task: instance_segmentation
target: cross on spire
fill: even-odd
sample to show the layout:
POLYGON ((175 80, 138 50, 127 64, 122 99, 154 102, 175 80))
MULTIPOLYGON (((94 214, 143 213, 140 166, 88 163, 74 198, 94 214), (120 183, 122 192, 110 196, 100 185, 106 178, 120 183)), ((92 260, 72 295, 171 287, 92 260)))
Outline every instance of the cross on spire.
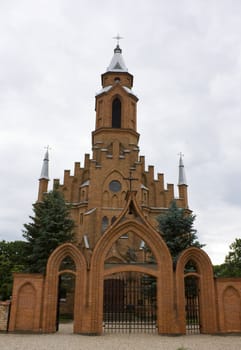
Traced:
POLYGON ((132 175, 132 171, 130 169, 129 176, 130 177, 124 178, 122 179, 130 181, 129 182, 129 191, 132 192, 132 181, 140 180, 138 178, 134 178, 132 175))
POLYGON ((51 147, 48 145, 44 147, 47 151, 51 150, 51 147))
POLYGON ((118 35, 112 38, 117 40, 117 46, 119 46, 119 41, 124 38, 122 37, 118 34, 116 34, 118 35))

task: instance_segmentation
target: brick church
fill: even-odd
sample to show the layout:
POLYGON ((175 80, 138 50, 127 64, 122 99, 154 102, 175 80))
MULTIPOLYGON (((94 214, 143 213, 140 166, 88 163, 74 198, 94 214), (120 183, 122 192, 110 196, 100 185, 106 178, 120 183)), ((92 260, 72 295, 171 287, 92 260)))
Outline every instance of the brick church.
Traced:
MULTIPOLYGON (((92 133, 92 155, 86 154, 83 166, 78 162, 75 163, 73 175, 65 169, 63 183, 54 179, 54 186, 63 193, 66 203, 71 204, 71 215, 75 222, 75 230, 76 244, 66 243, 58 247, 49 258, 45 275, 39 274, 15 274, 9 327, 9 331, 55 332, 58 328, 58 319, 61 306, 68 298, 60 302, 59 287, 63 276, 70 276, 74 282, 71 294, 72 300, 73 332, 81 334, 101 334, 115 330, 132 332, 149 330, 162 334, 213 333, 241 332, 241 279, 214 279, 211 260, 204 251, 195 247, 185 250, 179 257, 174 271, 170 253, 157 228, 157 216, 165 213, 174 199, 179 207, 184 208, 189 214, 187 187, 182 156, 179 161, 178 198, 174 197, 174 184, 165 185, 163 173, 158 173, 155 179, 153 166, 146 167, 145 158, 139 154, 139 135, 137 129, 137 97, 133 91, 133 75, 129 73, 124 61, 118 41, 112 59, 105 73, 101 75, 101 90, 96 94, 95 101, 96 120, 95 129, 92 133)), ((43 194, 48 191, 48 150, 44 159, 39 185, 38 201, 42 200, 43 194)))
MULTIPOLYGON (((69 170, 65 170, 63 185, 58 180, 54 180, 54 184, 64 195, 66 202, 71 203, 72 216, 76 224, 76 236, 78 243, 89 247, 93 250, 103 233, 112 225, 122 212, 126 202, 126 198, 129 191, 136 193, 135 200, 147 222, 156 228, 157 224, 156 217, 167 209, 174 198, 174 186, 169 184, 165 187, 163 174, 158 174, 157 179, 154 178, 154 167, 150 165, 146 171, 145 157, 139 155, 139 135, 137 131, 137 105, 138 99, 133 90, 133 76, 129 73, 122 56, 122 51, 117 44, 113 57, 107 70, 101 77, 102 88, 96 95, 95 107, 96 113, 95 129, 92 133, 92 158, 86 153, 83 168, 78 161, 75 164, 73 176, 69 170)), ((179 176, 179 182, 178 186, 179 192, 178 205, 183 208, 188 208, 187 187, 182 160, 180 157, 179 176)), ((38 200, 42 199, 43 192, 47 192, 48 179, 48 152, 46 152, 40 179, 38 200)), ((119 258, 118 248, 112 258, 119 258)))

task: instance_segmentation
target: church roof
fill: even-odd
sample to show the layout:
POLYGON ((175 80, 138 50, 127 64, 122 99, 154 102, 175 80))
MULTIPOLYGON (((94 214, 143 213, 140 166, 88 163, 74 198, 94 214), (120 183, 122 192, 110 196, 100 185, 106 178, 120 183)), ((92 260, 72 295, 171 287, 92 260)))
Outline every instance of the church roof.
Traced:
POLYGON ((107 92, 114 86, 111 85, 109 85, 103 88, 98 92, 96 93, 96 97, 97 96, 105 92, 107 92))
MULTIPOLYGON (((114 87, 111 85, 109 85, 105 87, 101 89, 101 90, 97 92, 95 96, 101 95, 102 93, 107 92, 112 88, 114 87)), ((132 95, 136 97, 137 98, 138 98, 134 92, 132 91, 133 90, 125 86, 123 86, 124 89, 127 93, 132 95)))
POLYGON ((109 67, 108 65, 107 71, 112 72, 128 72, 128 70, 125 64, 124 60, 122 56, 122 51, 118 43, 116 47, 114 50, 114 54, 111 61, 109 67))

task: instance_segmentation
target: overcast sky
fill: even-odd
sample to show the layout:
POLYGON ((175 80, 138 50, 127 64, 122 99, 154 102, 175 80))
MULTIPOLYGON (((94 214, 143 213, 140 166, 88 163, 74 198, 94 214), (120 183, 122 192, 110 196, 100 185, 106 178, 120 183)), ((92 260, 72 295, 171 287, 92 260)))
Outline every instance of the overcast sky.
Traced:
POLYGON ((241 8, 241 0, 117 0, 20 0, 0 0, 0 158, 1 170, 0 193, 0 239, 11 240, 22 239, 23 224, 30 221, 29 217, 32 213, 32 204, 37 198, 39 176, 46 145, 50 145, 50 177, 63 179, 64 168, 73 171, 74 161, 83 161, 85 153, 91 153, 91 132, 95 126, 95 94, 101 87, 100 75, 104 73, 111 60, 116 41, 111 38, 118 33, 125 38, 120 42, 123 52, 123 56, 130 73, 134 75, 134 92, 139 96, 138 111, 138 131, 141 135, 140 142, 140 154, 146 156, 146 165, 155 165, 155 173, 165 173, 165 183, 178 183, 178 153, 183 151, 185 168, 189 187, 189 204, 196 216, 195 226, 198 231, 199 241, 206 244, 205 249, 214 264, 222 263, 229 250, 229 246, 236 238, 241 236, 241 8))

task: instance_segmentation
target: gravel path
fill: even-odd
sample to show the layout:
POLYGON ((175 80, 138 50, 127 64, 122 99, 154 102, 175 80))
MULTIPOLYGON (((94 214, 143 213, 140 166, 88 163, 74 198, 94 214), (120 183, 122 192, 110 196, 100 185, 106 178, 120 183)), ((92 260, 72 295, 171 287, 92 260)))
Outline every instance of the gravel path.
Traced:
POLYGON ((147 334, 110 334, 96 337, 71 334, 72 329, 68 324, 61 328, 60 333, 39 335, 27 334, 0 334, 0 350, 78 350, 144 350, 176 350, 181 347, 186 350, 241 350, 241 336, 221 336, 199 335, 194 335, 171 337, 147 334))

